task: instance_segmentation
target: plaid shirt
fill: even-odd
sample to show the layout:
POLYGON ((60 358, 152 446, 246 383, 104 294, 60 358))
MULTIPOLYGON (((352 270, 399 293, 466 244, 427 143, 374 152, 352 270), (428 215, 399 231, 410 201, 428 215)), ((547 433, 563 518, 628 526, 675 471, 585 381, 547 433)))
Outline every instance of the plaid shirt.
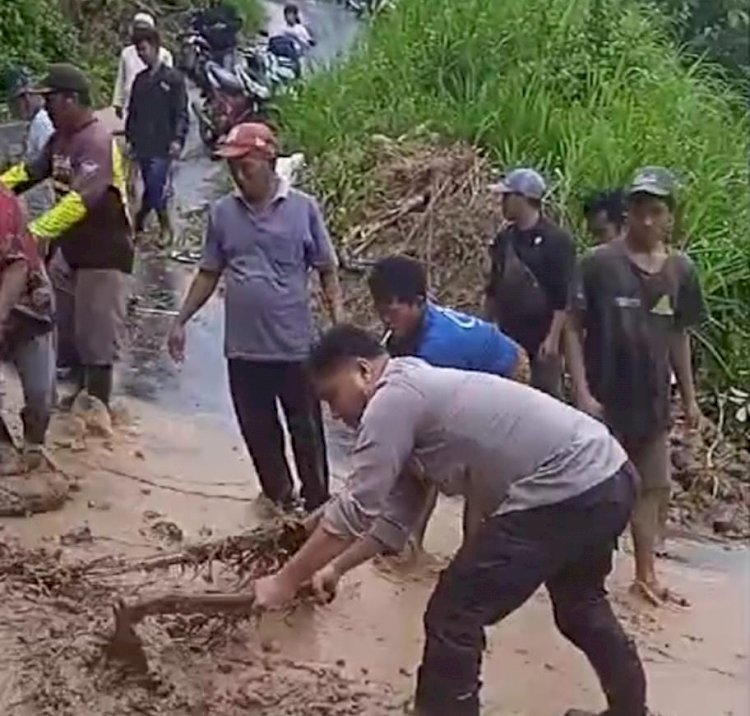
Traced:
POLYGON ((23 329, 23 324, 31 324, 34 332, 42 332, 52 327, 54 305, 52 288, 41 259, 34 239, 28 231, 23 210, 19 201, 15 195, 0 184, 0 279, 8 267, 18 261, 24 262, 29 269, 25 288, 19 300, 0 329, 0 345, 11 342, 14 336, 27 333, 23 329))

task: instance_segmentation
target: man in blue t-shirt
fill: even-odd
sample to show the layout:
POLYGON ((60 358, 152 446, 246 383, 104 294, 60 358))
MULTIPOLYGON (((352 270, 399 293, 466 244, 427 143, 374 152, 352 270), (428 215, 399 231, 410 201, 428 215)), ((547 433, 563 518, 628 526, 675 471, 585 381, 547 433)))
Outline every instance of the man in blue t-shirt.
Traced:
MULTIPOLYGON (((493 325, 474 316, 443 307, 428 299, 426 273, 421 263, 406 256, 393 256, 378 261, 367 280, 376 311, 387 329, 386 346, 392 356, 416 356, 435 366, 489 373, 527 383, 530 373, 528 356, 523 348, 493 325)), ((421 551, 427 525, 436 505, 437 491, 432 489, 427 499, 424 512, 415 529, 413 540, 416 548, 421 551)))

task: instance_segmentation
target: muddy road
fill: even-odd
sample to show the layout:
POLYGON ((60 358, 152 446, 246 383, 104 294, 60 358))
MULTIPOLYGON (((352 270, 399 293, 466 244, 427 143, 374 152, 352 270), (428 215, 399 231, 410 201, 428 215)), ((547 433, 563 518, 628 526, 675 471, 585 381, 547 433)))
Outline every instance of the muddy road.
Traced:
MULTIPOLYGON (((421 615, 440 566, 447 561, 460 540, 460 503, 442 499, 426 540, 431 559, 407 571, 372 564, 348 576, 336 601, 328 607, 301 606, 291 613, 270 615, 225 629, 218 641, 160 624, 143 628, 148 654, 160 682, 154 689, 118 681, 97 663, 96 632, 107 627, 113 593, 140 594, 175 582, 185 589, 211 588, 204 575, 189 582, 175 573, 134 575, 122 583, 93 586, 76 599, 53 598, 43 590, 34 598, 0 575, 0 659, 0 712, 3 716, 153 714, 181 716, 251 714, 398 714, 411 693, 422 644, 421 615)), ((112 437, 85 436, 68 415, 55 416, 51 439, 54 457, 76 488, 63 510, 23 519, 0 518, 0 541, 59 551, 62 564, 108 557, 149 555, 208 538, 238 533, 261 522, 254 505, 258 484, 232 416, 222 352, 223 307, 217 295, 190 326, 186 364, 177 370, 162 349, 167 327, 194 268, 161 258, 142 260, 138 277, 143 306, 157 311, 140 314, 135 339, 119 377, 122 404, 112 437)), ((652 608, 631 600, 627 590, 633 566, 627 543, 619 554, 610 590, 619 614, 637 640, 648 672, 651 706, 659 716, 744 716, 749 713, 750 563, 745 547, 681 540, 670 543, 671 557, 660 564, 667 582, 690 602, 691 608, 652 608)), ((546 594, 541 592, 501 626, 490 630, 484 675, 485 713, 491 716, 556 716, 572 706, 603 709, 598 686, 584 658, 555 631, 546 594)), ((203 206, 221 184, 221 167, 203 156, 195 136, 175 176, 176 203, 183 214, 203 206)), ((318 38, 317 59, 326 62, 344 50, 356 35, 356 21, 338 5, 308 1, 301 6, 318 38)), ((346 474, 347 432, 329 423, 330 451, 337 480, 346 474)), ((279 22, 280 4, 270 3, 270 22, 279 22)), ((18 388, 10 380, 10 396, 18 401, 18 388)))

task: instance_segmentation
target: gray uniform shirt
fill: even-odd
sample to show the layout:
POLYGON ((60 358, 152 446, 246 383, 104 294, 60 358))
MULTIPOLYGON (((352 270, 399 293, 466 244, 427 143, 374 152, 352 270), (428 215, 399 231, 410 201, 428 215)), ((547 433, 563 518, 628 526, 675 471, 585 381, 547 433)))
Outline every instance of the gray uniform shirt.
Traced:
POLYGON ((429 480, 447 495, 472 495, 489 515, 529 509, 561 502, 580 494, 614 475, 627 459, 625 451, 602 423, 531 387, 493 375, 433 367, 416 358, 391 358, 361 419, 352 459, 353 470, 346 486, 326 508, 325 525, 330 532, 344 536, 361 536, 369 531, 388 548, 401 550, 420 514, 429 480))
POLYGON ((214 204, 210 213, 201 268, 214 272, 224 272, 226 283, 225 352, 227 357, 261 361, 300 361, 307 357, 313 338, 313 326, 308 285, 310 270, 336 266, 336 257, 317 202, 310 196, 289 186, 288 182, 281 180, 276 196, 262 212, 256 211, 237 194, 225 196, 214 204))

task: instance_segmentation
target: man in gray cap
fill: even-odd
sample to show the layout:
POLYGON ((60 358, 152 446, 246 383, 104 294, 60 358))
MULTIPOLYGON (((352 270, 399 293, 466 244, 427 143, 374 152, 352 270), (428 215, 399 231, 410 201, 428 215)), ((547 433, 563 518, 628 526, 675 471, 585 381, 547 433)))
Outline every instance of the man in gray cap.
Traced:
POLYGON ((579 408, 606 421, 627 451, 641 476, 641 490, 632 521, 636 568, 634 591, 656 605, 670 598, 669 592, 658 582, 655 570, 655 548, 659 533, 660 516, 668 505, 670 490, 669 428, 670 424, 670 376, 674 370, 688 424, 697 427, 701 414, 696 398, 692 369, 689 330, 701 323, 705 310, 698 277, 692 261, 683 253, 668 247, 673 233, 677 183, 672 173, 661 167, 647 167, 639 170, 627 192, 624 236, 592 250, 582 259, 566 343, 568 364, 579 408))
MULTIPOLYGON (((33 92, 31 74, 27 68, 19 68, 12 84, 10 93, 14 111, 23 121, 28 122, 28 129, 25 137, 23 159, 28 162, 33 162, 40 156, 54 132, 54 127, 45 107, 44 97, 33 92)), ((54 204, 54 195, 50 182, 44 182, 28 192, 25 196, 26 204, 29 211, 30 218, 34 219, 40 216, 54 204)))
POLYGON ((502 194, 504 216, 507 222, 495 239, 490 249, 491 269, 486 292, 486 308, 488 317, 496 321, 502 330, 526 349, 531 361, 531 385, 555 396, 560 396, 561 372, 561 340, 575 259, 575 247, 572 237, 543 214, 542 205, 547 190, 543 177, 533 169, 521 168, 513 171, 501 182, 492 187, 502 194))

